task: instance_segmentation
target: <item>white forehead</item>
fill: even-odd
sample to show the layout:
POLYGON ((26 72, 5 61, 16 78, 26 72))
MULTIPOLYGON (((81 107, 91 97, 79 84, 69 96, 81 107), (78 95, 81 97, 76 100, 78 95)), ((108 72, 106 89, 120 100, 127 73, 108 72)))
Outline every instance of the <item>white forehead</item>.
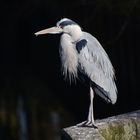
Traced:
POLYGON ((64 18, 62 19, 56 23, 60 23, 66 21, 71 21, 71 20, 67 18, 64 18))
POLYGON ((69 25, 73 25, 78 24, 73 21, 67 18, 64 18, 62 19, 61 20, 57 22, 56 26, 64 26, 62 27, 69 25))

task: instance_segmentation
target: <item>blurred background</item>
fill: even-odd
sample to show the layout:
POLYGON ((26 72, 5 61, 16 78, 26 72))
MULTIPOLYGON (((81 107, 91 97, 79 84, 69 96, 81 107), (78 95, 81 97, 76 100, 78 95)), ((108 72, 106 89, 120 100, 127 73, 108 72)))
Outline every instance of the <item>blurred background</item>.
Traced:
POLYGON ((62 128, 74 125, 86 119, 88 111, 89 99, 89 89, 77 81, 77 84, 70 84, 66 81, 64 79, 61 72, 59 53, 59 35, 51 35, 35 37, 34 33, 42 29, 54 26, 58 20, 65 17, 69 18, 80 24, 84 31, 88 32, 95 36, 100 42, 108 54, 112 62, 116 72, 116 82, 118 90, 118 100, 115 105, 107 104, 101 100, 97 95, 95 98, 94 107, 95 119, 99 119, 140 109, 140 87, 139 83, 140 77, 140 56, 139 52, 140 16, 140 1, 136 0, 120 0, 116 1, 110 0, 85 0, 69 1, 63 0, 59 1, 53 0, 12 0, 14 1, 2 0, 0 6, 1 22, 0 69, 0 140, 57 140, 61 139, 59 132, 62 128))

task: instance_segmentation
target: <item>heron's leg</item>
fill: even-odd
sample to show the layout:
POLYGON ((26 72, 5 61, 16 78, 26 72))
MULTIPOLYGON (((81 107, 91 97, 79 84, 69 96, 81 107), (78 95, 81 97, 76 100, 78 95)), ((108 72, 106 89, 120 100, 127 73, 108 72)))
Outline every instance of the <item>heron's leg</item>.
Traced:
POLYGON ((94 116, 93 112, 94 114, 93 109, 93 105, 94 93, 92 88, 90 86, 90 103, 89 108, 88 121, 87 119, 88 122, 86 123, 93 124, 94 124, 94 116))
POLYGON ((92 87, 90 87, 90 100, 89 111, 87 121, 85 121, 77 125, 78 126, 87 127, 91 127, 98 128, 93 124, 95 123, 94 120, 93 108, 93 104, 94 94, 92 87))

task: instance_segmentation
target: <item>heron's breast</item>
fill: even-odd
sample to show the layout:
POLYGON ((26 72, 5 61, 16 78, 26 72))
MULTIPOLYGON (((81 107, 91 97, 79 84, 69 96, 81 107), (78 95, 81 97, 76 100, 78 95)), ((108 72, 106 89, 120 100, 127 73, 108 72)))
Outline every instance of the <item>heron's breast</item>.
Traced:
POLYGON ((70 75, 77 76, 78 59, 77 52, 75 46, 72 42, 71 36, 68 35, 68 34, 64 34, 61 36, 60 45, 60 54, 62 65, 63 71, 65 75, 67 75, 67 71, 70 75))

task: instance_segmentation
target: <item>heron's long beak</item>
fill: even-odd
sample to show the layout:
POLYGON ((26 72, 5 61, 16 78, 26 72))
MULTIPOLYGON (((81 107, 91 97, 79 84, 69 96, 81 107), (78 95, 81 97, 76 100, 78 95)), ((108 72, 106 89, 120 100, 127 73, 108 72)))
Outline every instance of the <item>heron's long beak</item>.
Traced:
POLYGON ((36 36, 44 34, 55 34, 62 33, 63 29, 62 31, 62 28, 56 27, 53 27, 39 31, 35 33, 36 36))

